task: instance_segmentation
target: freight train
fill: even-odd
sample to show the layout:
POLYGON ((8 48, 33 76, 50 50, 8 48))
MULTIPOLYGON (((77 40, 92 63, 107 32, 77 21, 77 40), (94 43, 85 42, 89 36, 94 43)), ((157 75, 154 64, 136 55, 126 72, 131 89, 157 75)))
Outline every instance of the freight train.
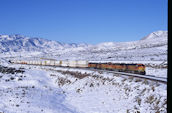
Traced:
POLYGON ((66 67, 83 68, 89 68, 100 69, 116 71, 121 72, 125 72, 129 73, 140 74, 144 75, 146 74, 145 69, 145 65, 143 64, 134 64, 118 63, 96 63, 85 61, 64 61, 48 60, 35 61, 31 60, 33 61, 29 60, 28 61, 20 60, 14 60, 9 62, 12 62, 10 63, 18 64, 22 64, 35 65, 52 66, 66 67))

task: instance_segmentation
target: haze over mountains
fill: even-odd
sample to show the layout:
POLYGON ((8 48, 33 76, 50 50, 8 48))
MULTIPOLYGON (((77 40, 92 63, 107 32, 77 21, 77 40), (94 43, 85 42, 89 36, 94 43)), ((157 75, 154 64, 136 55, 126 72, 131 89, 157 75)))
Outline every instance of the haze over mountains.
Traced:
POLYGON ((106 42, 94 45, 86 44, 81 44, 71 43, 73 44, 62 43, 55 41, 48 40, 40 38, 31 38, 19 35, 0 35, 0 54, 8 56, 25 56, 25 55, 44 57, 50 58, 68 60, 66 59, 79 60, 163 60, 167 60, 167 37, 168 32, 166 31, 158 31, 150 34, 144 37, 137 41, 125 42, 106 42))

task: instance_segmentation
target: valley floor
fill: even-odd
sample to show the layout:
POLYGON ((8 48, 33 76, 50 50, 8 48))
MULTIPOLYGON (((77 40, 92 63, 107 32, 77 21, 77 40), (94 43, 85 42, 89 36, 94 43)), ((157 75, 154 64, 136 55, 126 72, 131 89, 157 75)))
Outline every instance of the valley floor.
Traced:
POLYGON ((117 74, 107 73, 108 72, 93 71, 78 69, 65 68, 55 67, 42 66, 20 65, 6 65, 9 67, 14 67, 17 69, 24 69, 25 73, 18 73, 12 74, 0 73, 0 112, 5 113, 166 113, 167 103, 167 88, 166 84, 151 81, 137 78, 121 76, 117 74))

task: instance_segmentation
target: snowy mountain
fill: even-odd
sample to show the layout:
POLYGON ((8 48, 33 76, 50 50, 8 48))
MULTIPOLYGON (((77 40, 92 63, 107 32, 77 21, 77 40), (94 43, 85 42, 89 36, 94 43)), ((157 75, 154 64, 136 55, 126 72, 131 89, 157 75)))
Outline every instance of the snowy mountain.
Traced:
POLYGON ((141 40, 151 39, 165 37, 163 38, 167 38, 167 36, 168 32, 166 31, 156 31, 158 32, 154 32, 143 38, 141 40))
POLYGON ((108 42, 102 43, 95 45, 83 44, 79 44, 71 43, 73 44, 62 43, 55 41, 48 40, 40 38, 31 38, 19 35, 0 35, 0 50, 1 54, 9 55, 11 56, 15 56, 20 54, 20 56, 31 55, 42 57, 52 58, 59 59, 63 59, 88 60, 167 60, 167 31, 158 31, 150 34, 140 40, 136 41, 128 42, 108 42))
MULTIPOLYGON (((125 61, 123 60, 136 61, 153 60, 155 61, 160 60, 162 61, 167 60, 167 31, 156 31, 158 32, 154 32, 143 38, 141 40, 128 42, 108 42, 102 43, 95 45, 90 46, 85 48, 79 49, 78 48, 74 50, 73 49, 69 49, 62 51, 64 52, 53 53, 54 58, 59 59, 72 59, 79 60, 77 59, 86 60, 96 60, 100 61, 104 60, 109 61, 121 61, 119 60, 125 61)), ((46 57, 48 57, 51 55, 49 54, 50 55, 46 57)))
MULTIPOLYGON (((43 51, 52 50, 68 48, 74 47, 74 48, 79 46, 81 45, 73 44, 75 43, 70 44, 60 43, 60 42, 48 40, 40 38, 31 38, 20 35, 0 35, 0 52, 11 52, 28 51, 43 51)), ((87 46, 82 44, 81 46, 85 46, 87 46)))

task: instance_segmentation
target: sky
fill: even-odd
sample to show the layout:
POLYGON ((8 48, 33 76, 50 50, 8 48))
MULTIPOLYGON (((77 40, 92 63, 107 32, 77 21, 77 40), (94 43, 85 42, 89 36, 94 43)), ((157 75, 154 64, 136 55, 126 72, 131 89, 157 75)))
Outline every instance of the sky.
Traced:
POLYGON ((168 5, 168 0, 0 0, 0 34, 5 34, 9 35, 18 34, 30 37, 36 37, 48 39, 66 43, 82 43, 95 44, 105 42, 122 42, 139 40, 150 33, 161 30, 167 31, 168 5))

